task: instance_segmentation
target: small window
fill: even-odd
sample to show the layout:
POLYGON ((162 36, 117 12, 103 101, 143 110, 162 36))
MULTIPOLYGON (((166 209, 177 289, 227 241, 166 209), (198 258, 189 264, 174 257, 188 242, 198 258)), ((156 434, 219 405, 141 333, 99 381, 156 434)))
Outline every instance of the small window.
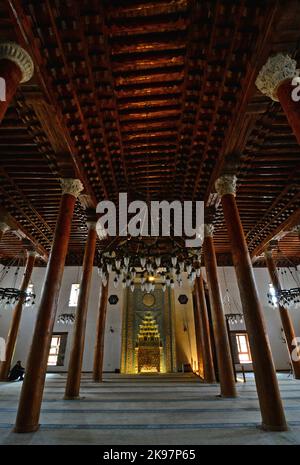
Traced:
POLYGON ((62 366, 64 365, 64 361, 66 345, 67 337, 67 333, 57 333, 52 335, 51 344, 48 359, 48 366, 62 366))
POLYGON ((249 344, 248 337, 249 336, 245 333, 236 333, 236 339, 238 350, 238 354, 240 363, 250 363, 252 362, 249 344))
POLYGON ((77 307, 78 298, 79 292, 80 284, 72 284, 71 289, 69 301, 69 307, 77 307))
MULTIPOLYGON (((29 284, 26 291, 28 295, 29 294, 34 294, 34 286, 33 284, 29 284)), ((32 299, 27 300, 29 301, 25 301, 25 307, 30 307, 32 304, 32 299)))
POLYGON ((272 283, 269 283, 269 294, 270 294, 273 305, 275 306, 277 305, 277 301, 276 292, 272 283))

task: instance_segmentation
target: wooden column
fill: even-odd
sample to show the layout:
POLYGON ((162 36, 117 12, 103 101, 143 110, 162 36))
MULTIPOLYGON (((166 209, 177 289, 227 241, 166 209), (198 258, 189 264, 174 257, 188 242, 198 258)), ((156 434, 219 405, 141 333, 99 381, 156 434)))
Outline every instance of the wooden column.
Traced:
POLYGON ((10 229, 8 225, 3 221, 0 221, 0 243, 6 231, 8 231, 10 229))
POLYGON ((93 267, 96 244, 96 222, 88 222, 88 234, 83 263, 83 270, 78 299, 78 303, 76 312, 75 323, 72 346, 68 370, 67 380, 65 392, 65 399, 75 399, 79 397, 81 377, 82 362, 84 349, 86 325, 88 307, 88 303, 93 267))
MULTIPOLYGON (((0 362, 0 381, 7 380, 15 348, 18 335, 22 312, 23 305, 25 299, 22 295, 14 307, 10 329, 6 341, 5 361, 0 362)), ((36 256, 36 252, 30 250, 27 254, 27 260, 23 277, 20 289, 21 292, 26 292, 29 284, 33 269, 36 256)))
MULTIPOLYGON (((297 361, 293 360, 291 355, 293 351, 294 347, 292 343, 296 336, 294 329, 293 324, 288 311, 284 306, 278 305, 279 313, 281 319, 282 325, 284 332, 291 363, 293 368, 295 378, 300 380, 300 360, 297 361)), ((281 290, 281 286, 278 275, 274 260, 273 261, 272 251, 268 249, 265 253, 266 262, 269 272, 273 286, 277 294, 281 290)))
POLYGON ((197 352, 198 372, 199 376, 204 379, 203 353, 202 329, 201 327, 200 318, 200 308, 199 295, 198 295, 196 283, 195 282, 194 293, 194 316, 195 330, 196 346, 197 352))
POLYGON ((204 378, 205 382, 210 383, 216 383, 211 340, 210 333, 209 321, 205 295, 204 285, 202 276, 196 278, 195 291, 198 294, 200 311, 200 324, 201 332, 202 350, 203 364, 204 378))
POLYGON ((26 82, 31 79, 34 69, 33 63, 28 53, 18 45, 12 42, 2 42, 0 45, 0 80, 1 90, 4 90, 4 100, 2 100, 2 94, 0 101, 0 122, 1 122, 9 105, 13 98, 20 83, 26 82))
POLYGON ((221 393, 221 396, 226 397, 234 397, 237 395, 233 370, 232 365, 232 361, 229 342, 226 325, 221 293, 217 271, 217 264, 213 240, 213 229, 212 225, 205 225, 204 252, 204 258, 211 306, 214 335, 215 339, 216 351, 219 373, 221 393))
POLYGON ((105 326, 108 295, 109 279, 107 279, 107 283, 105 287, 102 283, 101 289, 101 293, 100 297, 98 318, 97 325, 96 340, 94 353, 93 380, 96 382, 102 382, 103 370, 104 344, 105 326))
POLYGON ((222 200, 222 205, 230 243, 243 310, 246 327, 248 333, 257 390, 262 417, 262 427, 267 430, 274 431, 285 431, 287 427, 278 385, 277 379, 264 320, 263 313, 256 286, 250 257, 235 198, 236 177, 231 175, 225 175, 216 180, 216 189, 222 200))
POLYGON ((300 144, 300 100, 297 100, 300 96, 299 82, 294 81, 296 85, 292 85, 293 80, 296 76, 297 62, 287 55, 280 53, 268 59, 268 60, 261 70, 256 80, 256 84, 259 90, 270 97, 273 101, 279 101, 299 144, 300 144))
POLYGON ((72 220, 75 203, 77 197, 83 188, 81 182, 77 179, 63 179, 62 184, 63 191, 50 256, 47 266, 45 278, 31 346, 26 366, 25 376, 22 388, 15 427, 14 431, 20 433, 31 432, 36 431, 39 427, 39 418, 47 367, 47 363, 48 359, 53 328, 56 316, 57 306, 61 283, 68 246, 72 220))

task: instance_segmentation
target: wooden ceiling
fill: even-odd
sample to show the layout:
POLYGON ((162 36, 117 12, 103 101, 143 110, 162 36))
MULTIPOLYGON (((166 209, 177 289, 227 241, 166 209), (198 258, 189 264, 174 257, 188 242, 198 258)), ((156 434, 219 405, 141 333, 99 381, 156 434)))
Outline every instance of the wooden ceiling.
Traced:
MULTIPOLYGON (((26 1, 3 0, 0 5, 0 40, 15 40, 27 49, 35 64, 35 76, 30 82, 21 86, 0 127, 0 206, 11 215, 21 231, 35 242, 46 257, 50 249, 60 198, 59 177, 74 176, 81 178, 92 205, 105 198, 116 201, 119 192, 128 192, 132 199, 204 200, 210 205, 215 203, 214 182, 229 155, 239 153, 238 186, 237 200, 252 256, 259 256, 267 242, 283 230, 288 231, 300 222, 299 205, 300 149, 279 104, 272 102, 259 93, 254 84, 258 71, 272 52, 282 51, 290 53, 300 62, 300 2, 252 1, 142 0, 53 0, 26 1)), ((69 264, 76 257, 81 257, 87 232, 84 208, 77 202, 71 235, 69 264)), ((221 264, 231 264, 230 251, 221 209, 218 205, 215 217, 215 243, 221 264)), ((281 249, 293 263, 300 263, 298 234, 286 234, 280 241, 281 249)), ((7 233, 1 243, 0 252, 4 261, 21 253, 22 248, 13 233, 7 233)))

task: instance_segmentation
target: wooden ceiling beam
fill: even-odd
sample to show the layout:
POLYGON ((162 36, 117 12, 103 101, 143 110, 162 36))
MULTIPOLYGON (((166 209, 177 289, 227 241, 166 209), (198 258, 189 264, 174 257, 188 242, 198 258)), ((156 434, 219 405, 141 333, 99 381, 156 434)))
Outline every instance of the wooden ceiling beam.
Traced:
POLYGON ((71 163, 73 163, 75 175, 81 179, 85 188, 86 192, 92 196, 95 206, 96 204, 96 197, 84 172, 79 155, 78 151, 67 128, 67 124, 63 115, 61 109, 57 103, 56 95, 57 95, 53 87, 53 83, 50 79, 48 70, 44 67, 44 58, 42 55, 32 28, 32 21, 25 13, 20 3, 14 0, 5 0, 10 17, 15 29, 15 31, 20 43, 28 50, 34 62, 35 68, 35 74, 47 101, 52 103, 54 107, 56 118, 55 116, 56 123, 66 140, 69 151, 71 163))

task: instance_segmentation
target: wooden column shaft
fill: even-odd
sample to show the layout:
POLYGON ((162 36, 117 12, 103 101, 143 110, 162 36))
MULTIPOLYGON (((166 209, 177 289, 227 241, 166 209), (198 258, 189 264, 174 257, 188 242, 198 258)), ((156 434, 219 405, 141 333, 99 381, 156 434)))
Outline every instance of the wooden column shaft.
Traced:
POLYGON ((109 280, 107 280, 106 286, 101 285, 101 292, 98 317, 96 339, 94 355, 93 378, 95 382, 102 382, 103 370, 104 344, 105 327, 107 306, 108 292, 109 280))
MULTIPOLYGON (((277 96, 287 118, 293 132, 299 144, 300 144, 300 101, 293 101, 292 96, 292 92, 297 87, 291 85, 292 80, 284 80, 278 87, 276 92, 277 96)), ((298 91, 298 95, 300 94, 298 91)))
POLYGON ((287 429, 286 421, 280 396, 278 384, 266 329, 263 316, 262 308, 260 303, 255 281, 250 257, 234 195, 230 193, 222 196, 222 205, 230 243, 237 279, 250 346, 257 390, 263 422, 262 425, 264 429, 280 431, 287 429))
POLYGON ((39 418, 46 374, 47 366, 52 334, 56 315, 58 299, 59 295, 71 228, 72 218, 76 199, 73 195, 65 194, 62 197, 51 252, 48 263, 34 332, 29 355, 26 367, 26 371, 21 393, 15 428, 14 431, 19 433, 36 431, 39 426, 39 418))
POLYGON ((78 398, 80 389, 82 362, 84 349, 86 325, 88 307, 88 303, 93 267, 96 244, 96 236, 95 224, 91 224, 89 228, 83 263, 83 272, 80 287, 77 306, 71 353, 70 358, 67 379, 65 394, 65 399, 74 399, 78 398))
MULTIPOLYGON (((19 329, 24 301, 24 297, 22 295, 14 307, 10 329, 6 341, 5 361, 0 362, 0 380, 6 380, 8 376, 16 344, 19 329)), ((35 260, 35 254, 31 253, 28 253, 27 260, 21 285, 20 291, 26 292, 29 284, 33 269, 35 260)))
POLYGON ((204 368, 203 351, 202 330, 200 320, 200 307, 199 296, 197 291, 196 284, 195 283, 194 298, 195 302, 194 309, 194 314, 195 332, 196 344, 197 354, 198 368, 199 374, 203 379, 204 377, 204 368))
POLYGON ((0 101, 0 122, 2 122, 8 107, 12 100, 21 81, 22 77, 22 72, 20 68, 17 64, 10 60, 6 59, 0 59, 0 77, 5 80, 6 88, 6 101, 0 101))
MULTIPOLYGON (((296 336, 293 324, 287 308, 286 308, 278 304, 279 313, 281 320, 286 340, 288 352, 293 369, 295 378, 300 380, 300 361, 293 360, 291 355, 295 347, 292 343, 296 336)), ((281 289, 281 287, 277 271, 274 260, 270 253, 266 252, 265 254, 266 260, 267 265, 273 286, 277 294, 281 289)))
POLYGON ((234 397, 237 395, 233 370, 232 365, 232 360, 223 307, 217 271, 217 264, 213 240, 212 236, 206 236, 204 240, 204 258, 207 276, 207 280, 209 291, 212 312, 212 316, 217 358, 218 364, 221 391, 221 395, 225 397, 234 397))
POLYGON ((198 294, 200 310, 200 326, 201 330, 202 352, 203 362, 204 378, 207 383, 214 383, 216 382, 211 341, 209 321, 207 307, 206 303, 204 285, 202 276, 196 278, 196 287, 195 292, 198 294))

